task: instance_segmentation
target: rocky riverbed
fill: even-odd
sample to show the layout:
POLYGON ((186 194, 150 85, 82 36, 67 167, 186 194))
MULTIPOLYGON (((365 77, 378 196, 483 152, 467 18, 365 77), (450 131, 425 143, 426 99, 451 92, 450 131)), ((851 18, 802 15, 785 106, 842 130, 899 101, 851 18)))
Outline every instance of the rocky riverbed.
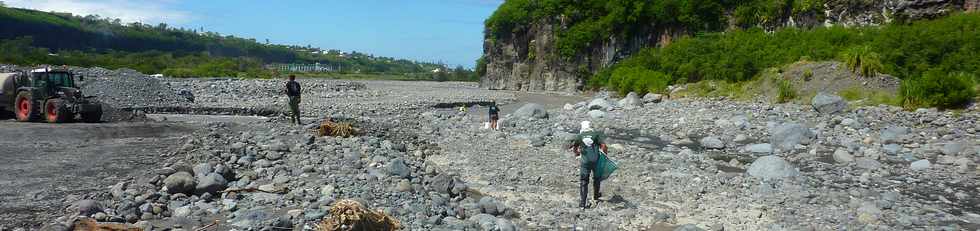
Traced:
MULTIPOLYGON (((543 95, 478 89, 475 83, 447 83, 300 79, 306 92, 302 105, 305 125, 286 124, 280 80, 156 78, 125 70, 80 69, 92 81, 83 88, 131 117, 145 113, 170 113, 138 120, 118 119, 99 127, 101 133, 115 134, 110 129, 129 124, 170 125, 193 129, 156 146, 152 163, 140 162, 140 168, 116 173, 115 181, 81 179, 78 184, 99 186, 96 190, 65 190, 64 200, 38 196, 50 214, 32 219, 14 215, 18 210, 0 210, 0 230, 57 230, 81 215, 105 222, 129 223, 152 230, 192 230, 213 224, 209 230, 307 230, 315 228, 335 200, 352 199, 396 217, 407 230, 830 230, 849 229, 894 230, 975 230, 980 228, 980 182, 977 178, 980 155, 980 111, 975 107, 962 111, 908 110, 885 106, 851 107, 829 94, 809 105, 738 102, 720 99, 667 99, 663 97, 631 95, 622 100, 600 94, 590 97, 543 95), (603 197, 584 210, 577 208, 578 162, 566 148, 583 120, 589 120, 609 136, 610 156, 620 164, 620 170, 603 185, 603 197), (327 118, 355 122, 361 134, 347 138, 313 136, 318 122, 327 118), (505 104, 500 131, 484 130, 486 104, 492 100, 505 104), (152 118, 170 118, 191 113, 179 121, 157 121, 152 118), (221 114, 221 120, 196 119, 221 114), (455 109, 461 105, 471 109, 465 113, 455 109), (235 120, 236 115, 261 116, 235 120)), ((106 155, 132 155, 137 149, 127 147, 106 155)), ((7 150, 27 150, 32 144, 10 143, 7 150)), ((4 121, 3 129, 25 129, 22 124, 4 121)), ((22 207, 31 206, 32 200, 18 197, 22 207)), ((31 124, 31 129, 59 129, 31 124)))

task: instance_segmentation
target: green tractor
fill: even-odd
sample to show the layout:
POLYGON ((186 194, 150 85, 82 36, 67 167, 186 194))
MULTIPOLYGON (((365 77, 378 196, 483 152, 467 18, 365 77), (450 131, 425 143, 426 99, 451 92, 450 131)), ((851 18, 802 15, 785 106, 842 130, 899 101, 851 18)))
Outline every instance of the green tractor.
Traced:
MULTIPOLYGON (((101 121, 102 111, 101 104, 92 100, 93 96, 85 97, 75 83, 75 75, 66 69, 58 69, 45 68, 16 73, 0 73, 0 112, 7 111, 13 112, 17 120, 22 122, 45 121, 51 123, 61 123, 73 121, 78 117, 81 121, 93 123, 101 121)), ((80 81, 84 81, 83 76, 78 76, 80 81)))

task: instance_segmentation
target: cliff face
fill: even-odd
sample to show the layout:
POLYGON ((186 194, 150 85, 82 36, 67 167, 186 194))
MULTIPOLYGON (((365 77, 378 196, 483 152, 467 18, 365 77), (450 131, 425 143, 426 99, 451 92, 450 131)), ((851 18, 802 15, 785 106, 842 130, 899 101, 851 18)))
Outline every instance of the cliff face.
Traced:
MULTIPOLYGON (((581 90, 587 78, 596 72, 646 47, 661 46, 680 36, 690 34, 685 28, 672 27, 653 24, 641 25, 639 32, 630 37, 612 36, 593 43, 573 57, 559 57, 557 49, 555 31, 570 27, 560 16, 551 19, 539 20, 521 30, 499 39, 486 37, 484 41, 484 58, 486 62, 486 73, 481 77, 480 86, 487 89, 502 90, 574 92, 581 90)), ((813 14, 792 15, 761 26, 769 30, 787 26, 804 27, 839 25, 853 26, 862 25, 876 25, 896 20, 913 20, 939 17, 958 10, 975 10, 980 4, 980 0, 876 0, 868 1, 830 0, 825 3, 823 15, 813 14)))

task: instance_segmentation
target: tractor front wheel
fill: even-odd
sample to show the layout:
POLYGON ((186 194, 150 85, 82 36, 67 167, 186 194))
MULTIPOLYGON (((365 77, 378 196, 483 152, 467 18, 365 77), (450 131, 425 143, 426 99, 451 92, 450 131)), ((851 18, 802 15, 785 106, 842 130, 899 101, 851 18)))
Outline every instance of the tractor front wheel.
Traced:
POLYGON ((90 123, 96 123, 101 121, 101 118, 103 113, 102 108, 100 104, 96 104, 96 106, 91 108, 87 111, 83 111, 79 114, 81 114, 81 119, 83 122, 90 123))
POLYGON ((45 104, 45 118, 48 123, 63 123, 68 122, 69 119, 72 118, 72 115, 65 106, 62 100, 58 99, 48 99, 45 104))
POLYGON ((40 108, 38 104, 32 99, 32 95, 28 92, 20 92, 17 96, 14 107, 15 116, 17 121, 24 122, 36 121, 40 119, 40 108))

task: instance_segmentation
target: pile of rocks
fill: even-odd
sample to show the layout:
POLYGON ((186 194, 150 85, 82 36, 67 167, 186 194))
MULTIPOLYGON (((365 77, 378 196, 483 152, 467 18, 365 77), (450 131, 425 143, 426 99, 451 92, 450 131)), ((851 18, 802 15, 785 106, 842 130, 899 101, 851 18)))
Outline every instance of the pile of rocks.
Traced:
POLYGON ((439 150, 411 137, 384 139, 370 136, 349 138, 315 137, 304 129, 284 128, 277 124, 264 124, 243 129, 235 129, 215 123, 187 138, 185 145, 172 153, 173 161, 141 178, 116 184, 110 191, 111 199, 97 202, 81 200, 78 214, 94 217, 98 220, 135 223, 144 228, 183 228, 200 227, 215 219, 226 220, 228 226, 246 230, 266 230, 274 228, 309 228, 323 218, 334 201, 350 198, 393 215, 409 230, 457 230, 483 227, 497 230, 515 230, 516 226, 510 219, 517 216, 507 206, 491 197, 475 194, 457 175, 441 171, 423 160, 425 155, 438 155, 439 150))
POLYGON ((616 104, 602 97, 566 106, 560 111, 547 111, 548 117, 514 116, 504 118, 500 132, 488 132, 468 124, 471 120, 443 119, 449 128, 457 131, 440 133, 441 145, 448 149, 447 155, 434 157, 433 163, 459 172, 478 189, 519 205, 512 208, 523 214, 533 214, 528 227, 553 228, 643 229, 657 223, 695 222, 697 226, 713 230, 814 229, 839 227, 883 229, 908 229, 916 227, 942 227, 953 230, 980 225, 980 211, 975 208, 978 198, 969 196, 980 192, 977 164, 980 160, 979 113, 974 110, 947 112, 924 109, 911 112, 888 106, 849 108, 837 97, 826 95, 814 100, 814 105, 771 104, 707 99, 679 99, 628 107, 629 98, 620 101, 628 105, 616 104), (594 209, 581 212, 574 208, 577 201, 577 162, 566 149, 581 120, 589 120, 610 137, 610 156, 620 162, 621 170, 604 187, 605 195, 613 195, 594 209))

